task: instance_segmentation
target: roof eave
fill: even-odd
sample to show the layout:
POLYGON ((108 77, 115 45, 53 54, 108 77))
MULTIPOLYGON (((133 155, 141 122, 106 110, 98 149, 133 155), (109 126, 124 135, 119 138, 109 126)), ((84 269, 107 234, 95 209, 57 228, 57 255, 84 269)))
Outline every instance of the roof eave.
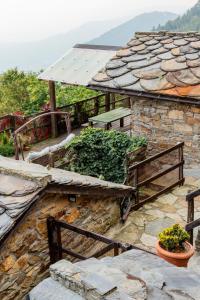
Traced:
POLYGON ((100 195, 108 196, 112 197, 120 198, 133 195, 134 194, 136 189, 133 187, 124 186, 124 188, 113 187, 91 186, 79 186, 70 184, 70 185, 54 183, 51 183, 46 190, 46 193, 67 194, 72 193, 72 194, 93 195, 97 196, 100 195))
POLYGON ((113 93, 130 96, 135 96, 143 98, 148 98, 156 100, 169 101, 184 104, 188 104, 193 105, 200 106, 200 100, 196 99, 196 98, 180 96, 181 97, 170 95, 165 95, 163 94, 146 92, 121 89, 105 87, 94 85, 88 85, 88 88, 108 93, 108 92, 113 93))

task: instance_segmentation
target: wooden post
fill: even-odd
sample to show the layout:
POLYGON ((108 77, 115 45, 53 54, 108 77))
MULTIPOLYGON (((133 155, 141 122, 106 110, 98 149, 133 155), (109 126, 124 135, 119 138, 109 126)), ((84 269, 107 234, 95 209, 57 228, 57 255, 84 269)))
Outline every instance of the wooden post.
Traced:
POLYGON ((19 149, 18 145, 17 138, 16 134, 14 134, 14 140, 15 154, 15 160, 19 160, 19 149))
POLYGON ((115 95, 113 92, 111 95, 111 109, 115 109, 115 95))
POLYGON ((61 240, 60 227, 59 229, 56 225, 55 219, 52 217, 48 217, 47 220, 48 241, 49 248, 50 262, 52 264, 56 262, 61 259, 62 259, 61 244, 61 240))
MULTIPOLYGON (((193 198, 189 200, 188 201, 188 210, 187 219, 187 223, 193 222, 194 220, 194 198, 193 198)), ((190 242, 193 246, 193 230, 192 230, 189 232, 190 236, 190 242)))
POLYGON ((119 248, 117 243, 115 243, 114 248, 114 256, 118 256, 119 254, 119 248))
POLYGON ((134 173, 134 186, 136 189, 136 195, 135 193, 136 199, 136 204, 140 203, 139 202, 139 194, 138 179, 138 168, 135 168, 134 173))
POLYGON ((80 127, 82 122, 82 117, 81 113, 82 109, 82 104, 78 102, 76 103, 75 104, 75 113, 77 117, 77 123, 78 127, 80 127))
POLYGON ((110 93, 107 93, 105 96, 105 110, 106 112, 110 111, 110 93))
POLYGON ((94 116, 95 116, 99 114, 99 96, 97 96, 94 100, 94 116))
MULTIPOLYGON (((178 149, 179 153, 179 162, 183 162, 183 146, 182 146, 178 149)), ((184 177, 183 170, 183 166, 182 164, 179 168, 179 180, 182 180, 184 177)), ((184 184, 182 181, 182 186, 184 184)))
MULTIPOLYGON (((56 99, 55 86, 55 82, 53 81, 49 81, 49 87, 50 103, 50 110, 51 112, 55 112, 56 110, 56 99)), ((57 137, 58 133, 57 123, 57 119, 56 115, 52 114, 51 117, 51 128, 52 136, 53 138, 57 137)))

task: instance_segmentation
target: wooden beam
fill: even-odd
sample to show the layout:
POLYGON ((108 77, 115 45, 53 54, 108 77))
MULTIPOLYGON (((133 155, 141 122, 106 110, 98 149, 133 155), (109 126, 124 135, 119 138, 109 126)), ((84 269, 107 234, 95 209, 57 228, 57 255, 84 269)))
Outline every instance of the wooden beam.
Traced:
MULTIPOLYGON (((55 82, 53 81, 49 81, 49 87, 50 103, 50 111, 52 112, 56 111, 56 97, 55 86, 55 82)), ((57 122, 57 116, 53 114, 52 116, 51 114, 51 128, 52 136, 53 138, 57 137, 58 133, 57 122)))

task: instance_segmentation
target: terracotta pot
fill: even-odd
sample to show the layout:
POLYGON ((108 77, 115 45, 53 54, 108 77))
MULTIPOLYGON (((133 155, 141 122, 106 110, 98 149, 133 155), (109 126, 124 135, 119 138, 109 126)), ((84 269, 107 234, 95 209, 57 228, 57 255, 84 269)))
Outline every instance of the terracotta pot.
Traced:
POLYGON ((157 241, 156 245, 156 249, 158 256, 162 258, 168 262, 176 266, 181 267, 187 267, 188 262, 191 257, 193 256, 194 252, 194 248, 190 243, 186 242, 185 243, 185 250, 187 251, 180 253, 176 253, 170 252, 166 250, 161 247, 159 241, 157 241))

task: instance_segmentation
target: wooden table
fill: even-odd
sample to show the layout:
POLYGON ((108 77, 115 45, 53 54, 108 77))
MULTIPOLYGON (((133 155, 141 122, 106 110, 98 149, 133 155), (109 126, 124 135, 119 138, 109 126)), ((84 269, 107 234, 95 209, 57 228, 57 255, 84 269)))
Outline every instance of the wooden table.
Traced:
POLYGON ((92 128, 95 122, 96 123, 102 123, 105 125, 105 129, 109 130, 111 126, 111 123, 115 121, 120 120, 120 127, 123 127, 124 125, 124 118, 131 115, 132 113, 131 109, 121 107, 99 115, 89 118, 89 124, 92 128))

